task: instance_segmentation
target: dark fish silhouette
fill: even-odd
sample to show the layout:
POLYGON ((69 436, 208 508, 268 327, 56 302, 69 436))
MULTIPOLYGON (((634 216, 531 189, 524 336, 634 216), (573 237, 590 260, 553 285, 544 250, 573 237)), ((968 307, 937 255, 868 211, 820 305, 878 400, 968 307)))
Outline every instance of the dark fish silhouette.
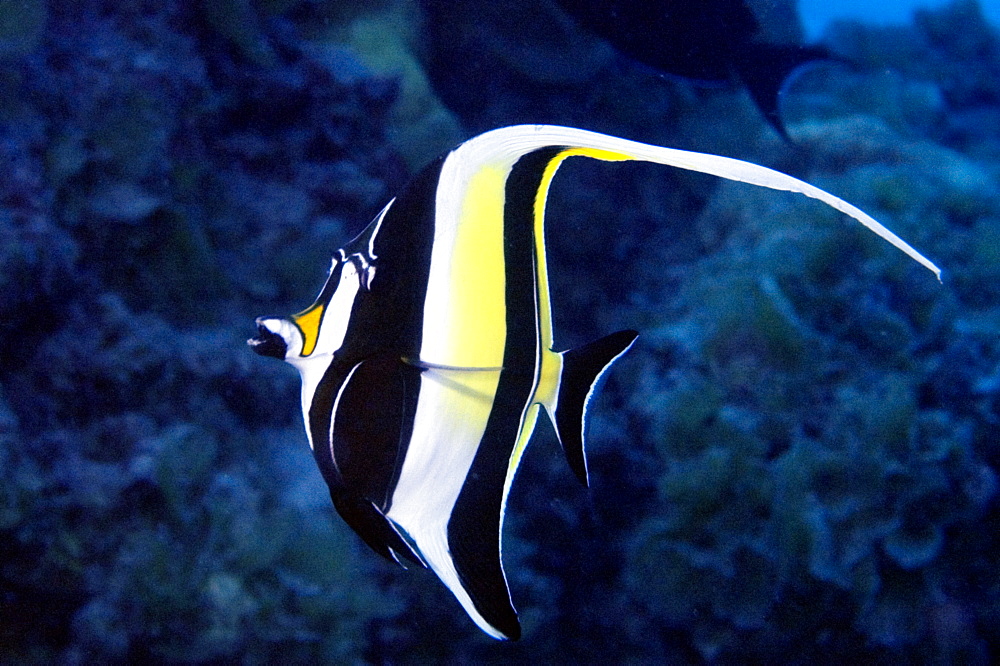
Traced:
POLYGON ((589 30, 605 39, 621 52, 638 61, 669 74, 706 82, 727 82, 737 78, 745 84, 753 100, 770 124, 783 136, 787 136, 779 115, 779 96, 783 83, 796 68, 808 62, 831 58, 823 47, 772 43, 768 41, 756 16, 745 0, 557 0, 563 9, 589 30))

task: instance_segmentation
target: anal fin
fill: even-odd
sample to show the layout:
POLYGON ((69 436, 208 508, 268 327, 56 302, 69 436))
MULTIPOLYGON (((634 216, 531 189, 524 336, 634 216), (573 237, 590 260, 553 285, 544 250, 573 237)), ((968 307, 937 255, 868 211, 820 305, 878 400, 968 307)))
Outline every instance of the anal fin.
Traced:
POLYGON ((587 405, 604 371, 633 344, 638 335, 634 330, 623 330, 582 346, 562 352, 563 364, 559 385, 555 413, 551 415, 559 440, 571 468, 584 487, 589 485, 583 438, 587 405))
POLYGON ((425 563, 418 553, 408 544, 399 531, 373 502, 343 489, 331 492, 331 498, 338 513, 373 551, 405 567, 396 555, 401 555, 415 564, 426 568, 425 563))

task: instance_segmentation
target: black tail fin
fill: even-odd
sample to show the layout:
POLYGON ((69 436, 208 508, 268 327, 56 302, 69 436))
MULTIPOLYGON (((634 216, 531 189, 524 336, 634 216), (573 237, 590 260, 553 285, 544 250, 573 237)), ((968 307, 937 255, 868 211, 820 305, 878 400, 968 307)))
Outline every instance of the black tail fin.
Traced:
POLYGON ((603 372, 630 347, 638 335, 637 331, 625 330, 610 335, 580 347, 563 352, 563 367, 559 385, 555 413, 552 417, 559 440, 572 470, 584 486, 589 486, 583 439, 587 404, 603 372))
POLYGON ((734 59, 734 64, 740 77, 745 84, 753 100, 767 120, 783 138, 788 139, 780 114, 779 103, 780 93, 786 81, 795 69, 809 62, 831 60, 832 56, 824 48, 817 46, 751 44, 747 47, 753 50, 752 54, 746 54, 746 57, 734 59))

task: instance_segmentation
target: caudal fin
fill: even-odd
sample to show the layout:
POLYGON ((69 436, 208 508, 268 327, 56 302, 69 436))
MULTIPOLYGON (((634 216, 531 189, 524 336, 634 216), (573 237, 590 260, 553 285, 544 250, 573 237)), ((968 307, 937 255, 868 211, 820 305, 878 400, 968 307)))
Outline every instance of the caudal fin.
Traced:
POLYGON ((789 139, 780 115, 779 103, 781 94, 788 79, 797 68, 807 63, 833 59, 827 50, 819 46, 754 44, 748 57, 737 58, 734 63, 739 76, 743 80, 752 99, 770 124, 786 139, 789 139))
POLYGON ((571 469, 584 486, 589 485, 583 438, 587 405, 603 372, 631 346, 638 335, 636 331, 625 329, 580 347, 562 352, 563 363, 554 415, 550 413, 561 445, 571 469))

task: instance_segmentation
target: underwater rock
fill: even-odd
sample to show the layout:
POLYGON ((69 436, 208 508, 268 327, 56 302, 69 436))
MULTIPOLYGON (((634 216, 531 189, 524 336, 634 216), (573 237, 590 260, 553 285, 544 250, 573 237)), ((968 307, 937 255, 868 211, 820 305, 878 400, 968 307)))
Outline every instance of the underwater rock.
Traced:
POLYGON ((122 182, 111 182, 102 185, 91 195, 89 203, 91 212, 111 220, 128 223, 137 223, 151 215, 162 203, 161 198, 153 195, 134 183, 122 182))
POLYGON ((883 547, 886 553, 898 564, 904 569, 915 569, 923 566, 933 561, 940 554, 943 544, 944 536, 940 526, 923 524, 914 520, 914 524, 907 527, 902 525, 887 536, 883 542, 883 547))
POLYGON ((324 653, 338 660, 359 660, 367 624, 399 612, 379 598, 378 584, 351 588, 361 565, 337 532, 306 552, 308 561, 323 561, 326 578, 314 584, 315 567, 299 566, 289 534, 308 534, 307 526, 328 524, 326 509, 280 501, 298 480, 266 472, 279 444, 309 451, 298 432, 270 444, 258 434, 285 427, 298 407, 284 376, 266 369, 249 382, 249 362, 230 324, 264 299, 242 285, 259 278, 260 256, 286 251, 290 268, 276 291, 291 300, 304 297, 295 277, 314 252, 327 265, 329 238, 343 235, 342 219, 360 219, 403 166, 381 130, 392 87, 366 72, 340 80, 294 47, 269 17, 259 25, 279 60, 268 69, 235 63, 234 48, 214 49, 225 38, 201 29, 201 8, 170 2, 122 6, 96 1, 52 6, 34 55, 3 64, 4 90, 16 90, 17 104, 3 103, 0 158, 7 176, 0 187, 0 312, 2 316, 0 454, 6 482, 0 494, 0 527, 7 542, 0 574, 3 614, 16 607, 19 620, 0 629, 3 658, 77 662, 127 659, 180 660, 231 659, 247 654, 306 662, 324 653))
MULTIPOLYGON (((462 141, 463 134, 456 118, 436 97, 427 76, 416 55, 420 49, 415 43, 416 26, 419 21, 410 3, 394 2, 380 10, 355 16, 340 31, 331 31, 330 38, 342 41, 350 47, 369 71, 377 75, 398 81, 399 90, 388 117, 388 137, 403 156, 412 172, 418 169, 430 159, 462 141)), ((453 9, 461 10, 457 4, 453 9)))
POLYGON ((50 330, 62 319, 57 314, 78 285, 77 265, 79 242, 53 222, 52 215, 54 196, 45 186, 44 168, 35 157, 35 148, 40 139, 28 123, 27 127, 7 127, 0 131, 0 163, 6 176, 0 183, 0 334, 0 368, 28 360, 16 350, 17 337, 35 329, 50 330))
POLYGON ((27 55, 39 46, 48 16, 46 0, 3 0, 0 4, 0 61, 13 60, 27 55))
POLYGON ((207 0, 201 4, 201 10, 208 25, 236 47, 242 56, 259 66, 270 67, 277 65, 278 58, 264 33, 256 3, 246 0, 207 0))

